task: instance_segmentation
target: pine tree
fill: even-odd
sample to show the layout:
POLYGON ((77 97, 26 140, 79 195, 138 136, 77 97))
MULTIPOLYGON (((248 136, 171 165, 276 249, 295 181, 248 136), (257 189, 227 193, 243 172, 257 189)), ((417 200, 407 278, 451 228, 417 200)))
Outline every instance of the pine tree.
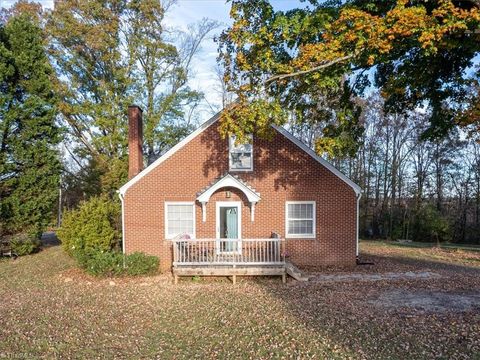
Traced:
POLYGON ((52 80, 53 72, 46 55, 43 41, 42 32, 34 18, 24 13, 10 17, 6 23, 0 26, 0 231, 10 233, 24 231, 40 233, 52 218, 52 212, 58 192, 61 167, 57 147, 60 140, 61 130, 55 123, 56 112, 55 103, 55 96, 52 90, 52 80))

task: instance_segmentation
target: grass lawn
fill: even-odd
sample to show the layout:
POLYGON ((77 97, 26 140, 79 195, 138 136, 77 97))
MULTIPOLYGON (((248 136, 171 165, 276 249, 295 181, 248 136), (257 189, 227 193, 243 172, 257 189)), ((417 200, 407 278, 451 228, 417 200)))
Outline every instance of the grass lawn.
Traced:
MULTIPOLYGON (((364 243, 374 243, 393 246, 399 246, 419 248, 429 248, 438 247, 437 243, 425 242, 409 242, 387 241, 361 241, 364 243)), ((468 244, 444 243, 440 243, 440 248, 445 249, 461 250, 474 251, 480 251, 480 245, 468 244)))
MULTIPOLYGON (((0 259, 0 358, 253 358, 308 358, 423 359, 427 358, 464 359, 480 358, 480 305, 470 300, 480 298, 480 252, 397 246, 383 242, 361 242, 362 259, 375 262, 373 266, 359 266, 350 272, 358 274, 373 274, 428 271, 440 275, 432 279, 322 282, 316 281, 301 283, 290 281, 284 286, 278 278, 269 278, 241 280, 235 286, 225 279, 193 281, 187 278, 174 287, 169 275, 132 279, 95 279, 82 274, 58 246, 49 247, 37 254, 13 260, 0 259)), ((330 269, 322 273, 347 273, 344 269, 330 269)))

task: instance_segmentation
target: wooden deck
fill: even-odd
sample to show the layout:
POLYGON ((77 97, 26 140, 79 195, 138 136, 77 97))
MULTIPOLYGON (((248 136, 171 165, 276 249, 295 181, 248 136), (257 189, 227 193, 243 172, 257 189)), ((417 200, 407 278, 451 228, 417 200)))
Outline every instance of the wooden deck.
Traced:
POLYGON ((234 267, 228 266, 178 266, 173 268, 174 282, 178 284, 178 277, 185 276, 224 276, 231 277, 234 284, 236 283, 236 276, 281 276, 284 283, 286 282, 286 271, 285 266, 238 266, 234 267))
POLYGON ((231 277, 234 284, 237 276, 282 276, 282 282, 286 282, 286 271, 284 253, 284 239, 270 239, 190 239, 174 240, 174 257, 173 268, 174 282, 177 283, 180 276, 224 276, 231 277))

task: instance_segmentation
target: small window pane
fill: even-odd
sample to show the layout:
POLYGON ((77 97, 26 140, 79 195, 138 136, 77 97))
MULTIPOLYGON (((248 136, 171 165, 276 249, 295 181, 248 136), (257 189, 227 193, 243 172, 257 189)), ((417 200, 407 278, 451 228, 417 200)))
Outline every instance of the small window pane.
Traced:
POLYGON ((251 159, 251 153, 231 153, 231 168, 236 169, 250 169, 251 167, 252 160, 251 159))
POLYGON ((288 217, 294 219, 304 219, 309 218, 309 219, 313 218, 313 204, 288 204, 288 217))
POLYGON ((192 236, 194 236, 194 206, 187 204, 168 204, 167 207, 167 225, 166 223, 167 229, 166 233, 169 238, 174 237, 178 235, 185 234, 192 236))
POLYGON ((311 237, 310 236, 314 235, 314 220, 314 203, 292 203, 287 205, 287 235, 292 235, 301 237, 302 235, 311 237))
POLYGON ((289 224, 288 231, 289 234, 295 234, 299 235, 304 234, 312 234, 313 232, 313 220, 289 220, 289 224))
POLYGON ((245 170, 251 170, 253 167, 252 157, 253 149, 253 145, 250 143, 239 144, 235 144, 235 136, 231 136, 229 139, 229 153, 230 169, 245 170))
POLYGON ((233 152, 251 152, 252 150, 252 145, 248 143, 246 144, 239 144, 235 145, 234 141, 231 142, 230 151, 233 152))

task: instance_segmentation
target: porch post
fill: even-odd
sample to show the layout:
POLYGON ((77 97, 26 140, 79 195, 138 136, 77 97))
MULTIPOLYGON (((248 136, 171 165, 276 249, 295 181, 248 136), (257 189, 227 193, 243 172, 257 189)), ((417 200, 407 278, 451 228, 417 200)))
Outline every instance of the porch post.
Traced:
POLYGON ((201 202, 202 206, 202 222, 206 222, 206 202, 201 202))
POLYGON ((256 202, 253 202, 252 200, 251 205, 251 222, 254 222, 255 206, 256 202))

